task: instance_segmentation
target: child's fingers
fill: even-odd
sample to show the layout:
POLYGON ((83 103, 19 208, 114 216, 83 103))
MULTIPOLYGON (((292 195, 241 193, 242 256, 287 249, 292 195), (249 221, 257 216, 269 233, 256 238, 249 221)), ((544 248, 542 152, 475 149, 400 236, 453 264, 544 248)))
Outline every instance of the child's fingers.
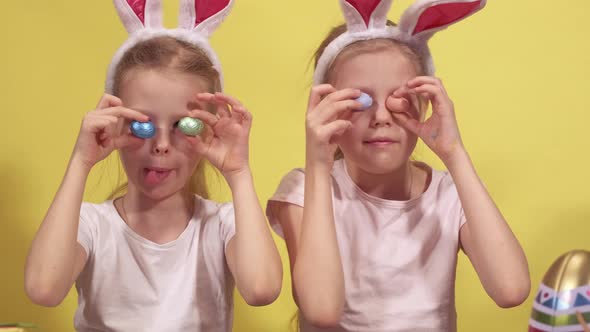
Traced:
POLYGON ((127 133, 120 136, 113 138, 111 142, 112 146, 111 147, 115 149, 119 149, 129 147, 138 147, 142 145, 145 141, 144 139, 139 138, 134 135, 130 133, 127 133))
POLYGON ((411 94, 411 92, 409 88, 406 83, 406 85, 403 85, 398 88, 393 92, 392 96, 396 98, 409 98, 411 94))
POLYGON ((209 112, 201 110, 195 109, 189 111, 189 116, 192 118, 197 118, 201 120, 206 124, 212 127, 217 123, 218 119, 217 117, 209 112))
POLYGON ((225 102, 225 104, 229 104, 232 108, 232 109, 238 107, 243 107, 243 106, 239 100, 231 96, 224 94, 220 92, 216 92, 218 93, 215 93, 215 98, 219 100, 221 100, 225 102))
POLYGON ((117 106, 122 106, 123 104, 120 98, 117 97, 109 94, 104 94, 99 101, 98 105, 97 105, 96 109, 102 109, 117 106))
MULTIPOLYGON (((318 109, 325 105, 345 100, 354 100, 361 96, 361 90, 348 88, 346 89, 339 90, 329 94, 322 99, 318 105, 318 109)), ((363 105, 359 103, 359 105, 363 105)))
POLYGON ((201 93, 197 93, 196 96, 197 99, 204 102, 210 102, 210 100, 214 98, 215 95, 211 93, 205 92, 201 93))
POLYGON ((416 135, 419 135, 420 129, 420 122, 412 117, 409 113, 405 112, 392 112, 392 115, 394 118, 400 125, 416 135))
POLYGON ((398 113, 403 112, 409 112, 410 108, 410 103, 407 98, 402 97, 398 97, 390 96, 386 99, 386 103, 385 105, 386 107, 389 111, 398 113))
POLYGON ((233 109, 233 113, 236 114, 241 117, 241 119, 240 123, 247 126, 249 129, 252 123, 252 114, 243 107, 241 106, 233 109))
POLYGON ((216 99, 212 99, 212 101, 214 101, 217 106, 217 114, 221 117, 231 117, 230 107, 225 101, 216 99))
POLYGON ((231 115, 228 104, 225 100, 217 98, 216 94, 208 93, 199 93, 196 98, 207 103, 215 105, 217 109, 217 114, 221 117, 230 117, 231 115))
POLYGON ((418 86, 420 85, 429 84, 442 86, 442 82, 439 78, 430 76, 418 76, 409 80, 406 84, 409 88, 413 88, 418 86))
POLYGON ((363 109, 363 104, 355 99, 360 96, 361 91, 357 89, 342 89, 329 94, 317 105, 313 111, 308 110, 307 121, 313 124, 323 124, 329 121, 337 118, 343 115, 347 112, 363 109))
POLYGON ((146 115, 145 115, 138 111, 121 106, 116 106, 101 110, 96 114, 105 115, 113 115, 119 118, 124 118, 141 122, 146 122, 151 119, 146 115))
POLYGON ((326 142, 330 142, 334 136, 339 136, 352 127, 352 122, 345 120, 335 120, 319 128, 318 132, 318 136, 321 140, 326 142))
POLYGON ((328 84, 322 84, 312 87, 312 90, 311 88, 308 104, 308 110, 315 109, 315 108, 321 101, 325 96, 336 91, 336 90, 332 85, 328 84))
POLYGON ((331 120, 339 117, 343 115, 347 112, 349 112, 362 109, 363 105, 359 102, 353 99, 344 99, 346 100, 341 100, 322 107, 320 112, 311 115, 311 118, 321 124, 325 123, 331 120))
POLYGON ((416 92, 410 89, 407 85, 404 85, 396 89, 392 95, 395 98, 403 98, 407 100, 410 104, 410 105, 414 105, 417 109, 420 109, 420 96, 416 94, 416 92))
POLYGON ((83 122, 82 127, 83 131, 91 133, 96 134, 117 123, 117 118, 106 117, 87 116, 83 122))
POLYGON ((219 92, 214 95, 217 99, 222 101, 226 104, 231 106, 231 117, 238 116, 238 120, 241 124, 244 121, 251 122, 251 115, 237 98, 219 92))
POLYGON ((443 92, 440 87, 435 85, 429 84, 424 84, 426 85, 421 85, 415 88, 413 88, 410 90, 430 100, 433 105, 433 111, 435 112, 438 111, 438 107, 434 107, 438 105, 443 105, 446 103, 450 103, 450 101, 447 97, 443 92))
POLYGON ((432 85, 438 87, 443 95, 448 97, 448 95, 440 78, 428 76, 419 76, 415 78, 414 78, 409 81, 408 81, 406 85, 411 89, 424 85, 432 85))
POLYGON ((189 141, 193 148, 196 153, 200 154, 204 154, 207 152, 208 148, 208 144, 203 141, 201 137, 197 135, 198 136, 185 136, 185 139, 189 141))
POLYGON ((106 141, 118 135, 119 128, 118 124, 120 119, 115 116, 111 115, 89 115, 85 120, 83 126, 85 129, 87 131, 94 134, 98 134, 97 138, 101 141, 106 141))
POLYGON ((91 123, 101 119, 103 120, 107 120, 109 124, 114 124, 118 123, 119 119, 118 117, 113 115, 107 114, 94 113, 90 113, 87 117, 87 121, 91 122, 91 123))

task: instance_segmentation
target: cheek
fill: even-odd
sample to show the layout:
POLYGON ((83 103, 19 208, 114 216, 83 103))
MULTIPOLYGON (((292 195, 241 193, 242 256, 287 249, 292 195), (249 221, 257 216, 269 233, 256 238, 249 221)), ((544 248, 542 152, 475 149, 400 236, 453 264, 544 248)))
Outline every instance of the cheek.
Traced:
POLYGON ((123 149, 119 149, 118 152, 121 160, 124 164, 128 164, 130 165, 138 162, 144 155, 149 154, 150 150, 150 146, 151 146, 147 140, 142 140, 142 144, 135 146, 129 146, 123 149))
POLYGON ((363 131, 360 126, 359 126, 353 122, 353 126, 348 130, 341 136, 340 136, 336 142, 339 146, 341 150, 350 150, 362 143, 363 135, 363 131))
POLYGON ((184 153, 187 153, 191 151, 193 145, 191 141, 179 130, 175 130, 174 134, 173 135, 173 143, 176 149, 184 153))
POLYGON ((408 157, 412 154, 417 144, 418 138, 418 136, 406 130, 405 131, 406 138, 405 141, 405 147, 406 153, 408 157))
POLYGON ((208 143, 210 143, 213 138, 213 132, 210 126, 206 125, 200 136, 203 142, 208 143))
MULTIPOLYGON (((174 144, 176 149, 179 153, 178 154, 181 163, 187 165, 191 168, 194 168, 203 158, 196 150, 194 139, 188 137, 180 131, 174 134, 174 144)), ((203 136, 200 137, 203 139, 203 136)))
POLYGON ((133 176, 136 172, 141 166, 141 165, 139 161, 139 157, 136 152, 127 151, 125 152, 120 152, 120 158, 119 158, 125 173, 129 176, 133 176))

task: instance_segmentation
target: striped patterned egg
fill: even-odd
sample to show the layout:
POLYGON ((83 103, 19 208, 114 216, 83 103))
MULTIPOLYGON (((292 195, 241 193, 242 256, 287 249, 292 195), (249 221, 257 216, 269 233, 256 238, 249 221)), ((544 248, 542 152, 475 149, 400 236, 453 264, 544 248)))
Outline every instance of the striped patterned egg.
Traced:
POLYGON ((529 332, 590 332, 590 252, 583 250, 575 250, 566 253, 558 258, 550 267, 544 277, 535 296, 531 317, 529 321, 529 332))

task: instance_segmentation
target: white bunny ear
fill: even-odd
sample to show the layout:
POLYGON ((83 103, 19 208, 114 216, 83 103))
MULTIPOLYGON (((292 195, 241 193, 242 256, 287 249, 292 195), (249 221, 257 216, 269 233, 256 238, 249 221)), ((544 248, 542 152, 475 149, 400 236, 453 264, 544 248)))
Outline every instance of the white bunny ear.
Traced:
POLYGON ((447 27, 464 19, 482 9, 486 5, 486 0, 419 0, 404 12, 400 21, 399 29, 410 37, 425 40, 429 39, 433 34, 447 27))
POLYGON ((340 0, 340 4, 347 24, 347 30, 351 33, 359 32, 367 30, 371 28, 382 28, 386 26, 387 18, 387 14, 391 6, 392 0, 340 0))
POLYGON ((194 29, 199 31, 204 37, 209 37, 217 28, 230 11, 233 4, 234 0, 181 0, 180 6, 179 23, 179 27, 185 29, 190 30, 194 29))
POLYGON ((132 34, 137 31, 146 28, 162 28, 162 15, 161 0, 113 0, 117 11, 122 22, 129 34, 132 34))

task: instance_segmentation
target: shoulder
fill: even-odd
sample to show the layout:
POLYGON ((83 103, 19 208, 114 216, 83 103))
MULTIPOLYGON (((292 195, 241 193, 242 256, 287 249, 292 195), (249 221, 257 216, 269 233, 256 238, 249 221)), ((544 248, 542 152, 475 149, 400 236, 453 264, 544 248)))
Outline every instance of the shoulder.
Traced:
POLYGON ((302 168, 295 168, 285 174, 281 180, 279 187, 283 187, 284 186, 289 187, 294 185, 298 185, 303 183, 305 179, 305 170, 302 168))
POLYGON ((435 178, 437 183, 433 183, 436 188, 438 192, 443 193, 458 195, 457 192, 456 186, 453 179, 451 175, 448 171, 444 170, 433 170, 432 177, 434 182, 435 178))
MULTIPOLYGON (((305 168, 294 168, 287 173, 281 180, 279 187, 279 189, 293 188, 303 186, 305 179, 305 168)), ((341 177, 345 172, 343 159, 335 161, 331 171, 331 175, 333 179, 337 179, 341 177)))
POLYGON ((80 219, 86 222, 95 224, 102 220, 107 219, 111 219, 116 211, 111 200, 100 203, 83 202, 80 209, 80 219))
POLYGON ((424 198, 421 203, 436 206, 436 210, 444 211, 455 210, 459 211, 461 208, 461 201, 454 181, 450 173, 445 170, 437 170, 431 167, 431 178, 430 183, 424 194, 424 198))
POLYGON ((195 212, 200 220, 204 222, 217 222, 225 220, 228 218, 233 218, 234 206, 232 202, 218 202, 211 200, 203 198, 195 194, 195 212))

